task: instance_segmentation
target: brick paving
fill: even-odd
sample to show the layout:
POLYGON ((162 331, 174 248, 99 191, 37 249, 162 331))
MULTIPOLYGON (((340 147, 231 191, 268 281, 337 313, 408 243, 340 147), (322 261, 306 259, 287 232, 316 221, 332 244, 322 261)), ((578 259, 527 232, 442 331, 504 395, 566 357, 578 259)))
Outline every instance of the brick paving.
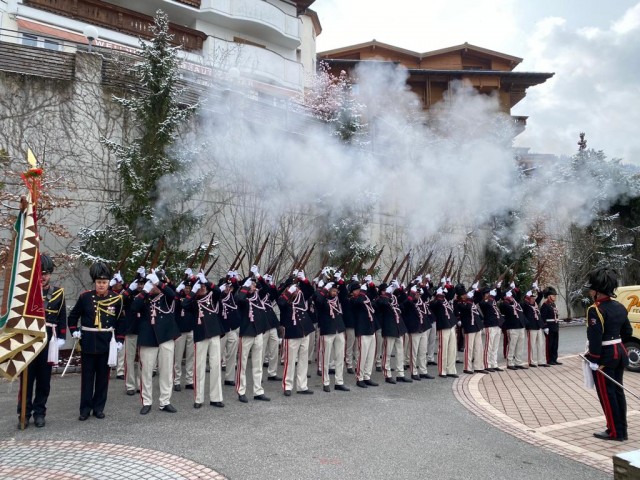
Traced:
POLYGON ((149 479, 160 480, 188 480, 203 479, 224 480, 226 477, 209 468, 178 456, 148 449, 112 444, 90 442, 33 440, 29 441, 6 440, 0 442, 0 449, 3 453, 0 465, 0 479, 23 480, 45 479, 68 480, 149 479))
MULTIPOLYGON (((605 430, 605 421, 595 390, 586 390, 583 386, 582 361, 577 355, 562 358, 563 365, 549 368, 539 368, 461 377, 454 385, 454 393, 459 401, 477 415, 498 428, 520 439, 609 473, 613 472, 612 456, 618 453, 640 449, 640 402, 627 393, 629 441, 623 442, 613 442, 595 439, 592 432, 605 430)), ((625 386, 636 392, 640 392, 640 374, 625 372, 625 386)))

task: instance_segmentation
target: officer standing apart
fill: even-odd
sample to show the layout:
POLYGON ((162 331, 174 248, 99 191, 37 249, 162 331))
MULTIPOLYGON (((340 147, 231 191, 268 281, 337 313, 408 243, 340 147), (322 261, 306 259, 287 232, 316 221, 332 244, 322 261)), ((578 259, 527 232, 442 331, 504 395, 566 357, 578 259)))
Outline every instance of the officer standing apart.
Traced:
POLYGON ((585 357, 589 360, 597 393, 605 415, 607 426, 606 431, 594 433, 595 437, 600 439, 622 441, 628 439, 627 426, 627 408, 624 390, 605 377, 604 373, 622 385, 624 368, 628 365, 628 356, 623 343, 633 332, 624 306, 615 300, 614 290, 618 287, 617 272, 608 268, 600 268, 590 273, 586 287, 594 303, 587 310, 587 324, 588 350, 585 357))
POLYGON ((74 338, 81 340, 82 351, 81 356, 82 369, 81 374, 80 422, 87 420, 92 410, 96 418, 101 419, 105 418, 104 409, 107 398, 110 366, 115 366, 117 359, 117 349, 123 346, 116 344, 114 331, 118 320, 122 312, 123 304, 122 296, 109 290, 109 282, 112 276, 109 267, 101 262, 96 262, 90 268, 90 275, 95 285, 94 289, 81 293, 68 318, 69 328, 74 338))

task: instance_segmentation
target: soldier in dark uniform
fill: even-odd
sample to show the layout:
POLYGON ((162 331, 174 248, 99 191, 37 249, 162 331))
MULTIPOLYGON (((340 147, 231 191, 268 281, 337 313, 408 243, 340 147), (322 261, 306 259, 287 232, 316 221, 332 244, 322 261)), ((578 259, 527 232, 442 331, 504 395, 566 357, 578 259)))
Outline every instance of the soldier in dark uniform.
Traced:
POLYGON ((131 308, 134 298, 141 292, 145 282, 144 278, 146 274, 143 267, 139 267, 135 278, 128 286, 128 288, 122 289, 121 294, 123 298, 123 312, 118 322, 118 326, 116 330, 116 338, 124 344, 124 348, 120 350, 125 352, 124 357, 124 373, 126 394, 131 396, 140 391, 140 369, 137 357, 138 349, 138 331, 139 323, 135 320, 138 314, 133 312, 131 308))
POLYGON ((471 291, 467 292, 463 284, 460 284, 455 287, 457 297, 454 303, 454 312, 461 324, 464 337, 464 368, 463 372, 467 374, 480 373, 489 373, 484 367, 482 336, 483 319, 480 311, 474 299, 479 301, 480 293, 476 294, 477 284, 474 284, 471 291))
POLYGON ((492 289, 486 287, 481 292, 483 298, 478 305, 483 315, 484 323, 485 342, 484 347, 484 369, 491 372, 499 372, 504 370, 498 366, 497 359, 497 354, 499 347, 499 343, 501 332, 501 327, 505 317, 500 313, 495 299, 500 299, 500 292, 498 288, 492 289))
POLYGON ((454 314, 453 306, 451 301, 455 295, 453 288, 449 283, 444 286, 437 289, 434 299, 429 304, 435 318, 438 336, 438 372, 439 376, 444 378, 448 377, 457 378, 458 376, 455 365, 456 364, 457 340, 455 339, 457 319, 454 314))
POLYGON ((514 298, 514 293, 519 296, 519 290, 515 289, 506 292, 500 307, 501 314, 505 317, 504 328, 508 337, 507 368, 511 370, 524 369, 529 369, 525 365, 524 356, 525 334, 525 318, 523 310, 517 298, 514 298))
POLYGON ((106 264, 99 262, 92 265, 90 269, 90 275, 95 284, 95 289, 81 293, 68 318, 69 328, 74 338, 81 339, 82 352, 81 357, 82 366, 81 379, 80 421, 87 420, 92 410, 95 417, 101 419, 105 418, 104 409, 107 399, 110 364, 116 365, 117 349, 114 332, 118 320, 122 312, 123 306, 122 297, 109 290, 110 270, 106 264))
POLYGON ((539 367, 547 367, 544 344, 544 331, 545 323, 541 316, 533 291, 528 291, 525 295, 525 300, 521 304, 525 318, 526 335, 527 339, 528 359, 529 366, 534 368, 539 367))
POLYGON ((357 340, 358 353, 358 357, 356 370, 357 386, 363 388, 374 387, 379 385, 371 379, 371 376, 375 358, 375 334, 376 328, 375 315, 375 311, 370 299, 363 290, 363 286, 356 282, 351 282, 347 288, 350 294, 349 301, 353 315, 355 335, 357 340))
POLYGON ((552 365, 563 365, 558 360, 559 330, 559 324, 558 311, 555 303, 557 292, 554 287, 549 287, 543 291, 543 295, 546 300, 540 307, 540 314, 545 323, 546 344, 547 364, 552 365))
POLYGON ((434 377, 428 374, 427 367, 428 334, 431 330, 431 326, 433 319, 428 303, 423 300, 423 294, 420 288, 420 278, 417 279, 418 284, 413 285, 409 290, 409 294, 403 299, 399 298, 403 317, 408 332, 409 352, 409 362, 411 378, 418 381, 422 379, 433 379, 434 377))
MULTIPOLYGON (((61 287, 50 286, 50 278, 54 268, 54 264, 51 258, 44 254, 40 254, 40 260, 42 272, 41 283, 44 302, 46 328, 48 341, 48 348, 44 348, 28 366, 27 379, 26 419, 25 428, 29 425, 29 421, 33 413, 35 427, 45 427, 46 404, 50 391, 50 384, 52 365, 48 360, 51 355, 52 360, 58 357, 57 353, 59 348, 63 346, 66 338, 67 319, 64 291, 61 287), (35 385, 35 397, 34 394, 34 383, 35 385)), ((22 400, 21 402, 22 382, 19 392, 17 413, 20 417, 22 400)))
POLYGON ((175 310, 176 322, 181 334, 179 338, 175 340, 174 361, 174 391, 182 391, 181 383, 183 367, 182 366, 182 361, 185 357, 185 366, 184 370, 185 384, 184 388, 193 390, 194 372, 194 361, 195 355, 193 335, 193 330, 195 322, 195 312, 182 308, 182 300, 191 294, 191 290, 196 280, 192 273, 185 272, 185 279, 176 287, 175 310))
POLYGON ((392 284, 386 287, 375 300, 373 304, 380 325, 383 342, 382 355, 382 366, 386 383, 396 384, 398 382, 410 383, 414 381, 409 378, 405 378, 404 369, 404 337, 407 332, 397 295, 401 296, 403 303, 406 298, 406 294, 395 280, 392 284), (394 379, 391 370, 391 356, 395 346, 395 366, 396 378, 394 379))
POLYGON ((603 375, 600 370, 619 383, 623 385, 623 372, 628 363, 628 355, 623 343, 633 332, 625 307, 614 299, 614 292, 618 285, 617 272, 608 268, 601 268, 589 273, 587 288, 594 302, 587 310, 587 324, 588 350, 585 356, 590 362, 596 390, 608 425, 606 431, 594 433, 595 438, 622 441, 628 439, 627 424, 627 408, 624 390, 617 386, 603 375))

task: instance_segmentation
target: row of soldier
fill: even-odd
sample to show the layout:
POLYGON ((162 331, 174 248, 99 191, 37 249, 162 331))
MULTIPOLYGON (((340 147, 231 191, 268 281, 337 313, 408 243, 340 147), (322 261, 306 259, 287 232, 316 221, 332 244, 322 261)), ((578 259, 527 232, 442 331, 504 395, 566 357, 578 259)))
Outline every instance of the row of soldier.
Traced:
MULTIPOLYGON (((172 413, 171 394, 182 389, 183 358, 185 362, 184 388, 194 390, 194 408, 201 408, 205 401, 205 376, 209 370, 208 402, 215 407, 224 407, 222 385, 234 386, 239 401, 247 403, 247 369, 250 357, 254 401, 269 401, 262 386, 264 364, 267 368, 267 380, 281 382, 283 395, 314 393, 307 384, 310 359, 315 356, 325 392, 330 392, 332 374, 336 391, 349 391, 343 373, 356 374, 356 386, 365 388, 378 386, 372 379, 373 367, 382 372, 386 383, 406 383, 434 378, 426 368, 436 364, 439 377, 456 377, 457 336, 464 337, 464 373, 486 373, 503 371, 498 364, 498 350, 502 331, 508 370, 557 364, 558 318, 553 287, 539 293, 536 284, 523 295, 513 282, 504 290, 500 282, 481 289, 476 281, 469 290, 445 277, 436 285, 429 275, 419 276, 405 286, 396 280, 376 285, 371 276, 343 278, 341 271, 326 267, 318 278, 309 280, 303 271, 295 271, 278 286, 269 273, 262 275, 254 264, 249 277, 242 279, 232 270, 216 284, 208 280, 204 272, 185 271, 184 279, 176 285, 160 270, 147 272, 141 267, 128 285, 118 271, 114 276, 107 265, 98 262, 89 269, 95 288, 81 294, 67 318, 63 290, 48 285, 54 262, 42 254, 43 282, 50 350, 55 350, 64 340, 67 325, 74 338, 81 343, 82 381, 79 419, 104 418, 110 370, 121 356, 127 395, 141 394, 141 414, 149 413, 154 402, 152 377, 158 372, 159 410, 172 413), (279 364, 284 364, 282 376, 278 376, 279 364)), ((51 368, 44 357, 33 362, 28 377, 27 419, 33 415, 35 426, 44 426, 51 368)))

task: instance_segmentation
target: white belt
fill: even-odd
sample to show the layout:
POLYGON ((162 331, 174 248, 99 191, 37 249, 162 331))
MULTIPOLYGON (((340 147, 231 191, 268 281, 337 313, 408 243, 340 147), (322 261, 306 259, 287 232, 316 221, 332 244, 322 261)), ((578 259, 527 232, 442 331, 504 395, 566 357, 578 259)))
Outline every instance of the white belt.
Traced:
POLYGON ((620 339, 616 339, 612 340, 603 341, 601 346, 607 346, 622 343, 622 340, 620 339))
POLYGON ((106 328, 102 329, 87 327, 83 326, 82 325, 81 330, 85 331, 96 332, 113 332, 114 330, 114 328, 106 328))
POLYGON ((546 322, 553 323, 558 323, 559 320, 555 319, 547 319, 546 322))
POLYGON ((45 323, 45 326, 53 328, 55 328, 58 326, 55 324, 49 323, 45 323))

